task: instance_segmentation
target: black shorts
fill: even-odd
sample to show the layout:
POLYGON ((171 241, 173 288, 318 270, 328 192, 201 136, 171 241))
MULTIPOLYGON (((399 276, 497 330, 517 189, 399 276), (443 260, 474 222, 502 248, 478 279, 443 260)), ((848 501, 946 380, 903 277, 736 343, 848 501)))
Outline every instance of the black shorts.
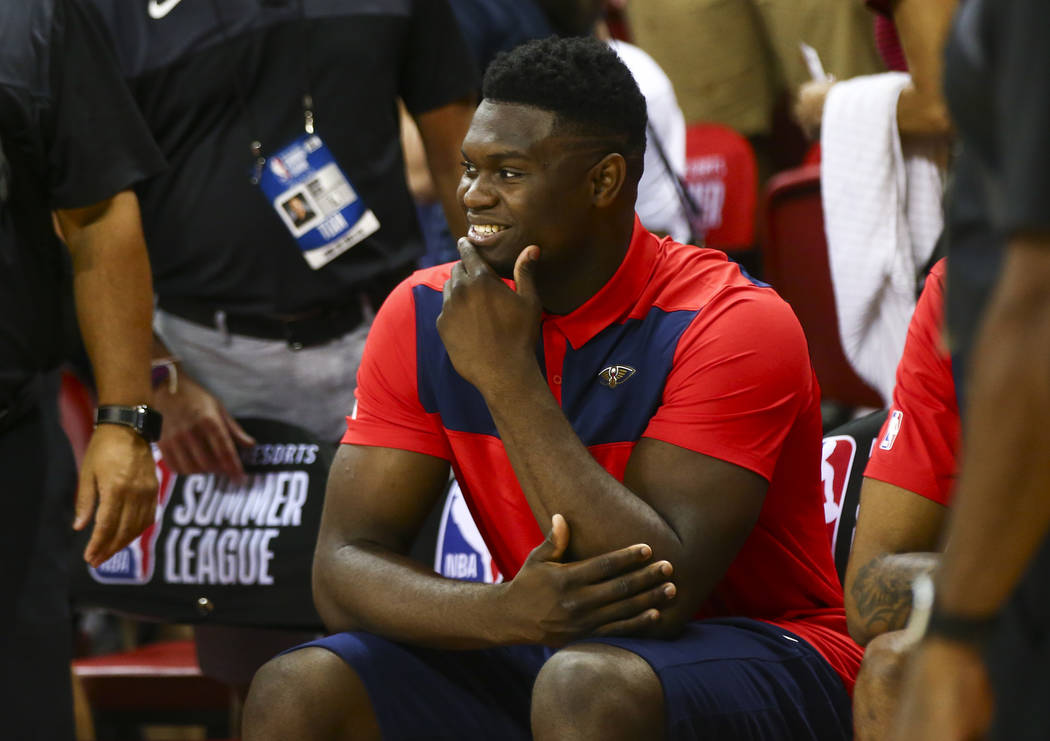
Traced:
MULTIPOLYGON (((637 653, 650 664, 663 685, 667 739, 848 739, 852 737, 851 701, 838 675, 819 653, 799 637, 771 624, 739 618, 695 622, 675 641, 625 638, 593 639, 637 653)), ((332 635, 297 647, 320 646, 335 652, 355 670, 367 687, 384 739, 530 739, 529 719, 532 686, 539 670, 555 649, 539 646, 512 646, 474 651, 442 651, 401 645, 372 634, 355 632, 332 635)))

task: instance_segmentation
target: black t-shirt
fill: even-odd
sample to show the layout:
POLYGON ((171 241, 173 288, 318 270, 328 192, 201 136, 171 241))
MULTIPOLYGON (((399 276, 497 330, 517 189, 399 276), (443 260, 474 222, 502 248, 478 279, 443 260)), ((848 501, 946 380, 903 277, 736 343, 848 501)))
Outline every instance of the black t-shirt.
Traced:
POLYGON ((139 188, 156 292, 160 298, 191 298, 236 313, 290 313, 345 303, 380 277, 408 269, 423 250, 412 200, 405 182, 396 101, 400 96, 413 114, 429 111, 473 94, 477 73, 445 0, 169 0, 165 3, 94 0, 113 36, 123 69, 143 113, 171 166, 168 172, 139 188), (377 232, 318 271, 309 268, 287 227, 250 176, 253 163, 250 141, 261 141, 264 156, 282 148, 304 133, 303 93, 313 96, 317 132, 381 226, 377 232))
POLYGON ((945 89, 950 108, 964 145, 982 166, 989 217, 994 228, 1004 236, 1025 231, 1050 231, 1050 81, 1050 7, 1042 0, 964 0, 958 11, 946 52, 945 89))
POLYGON ((21 0, 0 3, 0 256, 0 410, 4 409, 14 392, 38 372, 56 366, 62 354, 62 307, 70 292, 68 254, 52 233, 51 209, 81 207, 102 201, 162 168, 164 164, 122 80, 104 36, 75 0, 21 0))
POLYGON ((1023 231, 1050 231, 1050 26, 1050 7, 1042 0, 964 0, 956 14, 946 49, 945 92, 959 135, 959 148, 948 203, 949 256, 947 290, 947 318, 958 397, 965 400, 966 374, 979 321, 999 275, 1003 249, 1009 237, 1023 231))

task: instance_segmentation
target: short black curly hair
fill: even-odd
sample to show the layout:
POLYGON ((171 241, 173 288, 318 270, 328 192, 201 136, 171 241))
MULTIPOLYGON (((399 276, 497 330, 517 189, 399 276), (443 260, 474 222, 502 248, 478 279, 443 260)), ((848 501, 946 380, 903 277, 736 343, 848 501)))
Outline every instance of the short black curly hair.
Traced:
POLYGON ((532 106, 555 113, 560 130, 582 135, 592 136, 613 151, 618 151, 627 159, 635 177, 640 177, 646 140, 647 113, 645 100, 628 68, 609 46, 593 37, 575 38, 552 37, 528 42, 498 56, 489 66, 484 76, 482 88, 483 98, 491 101, 532 106))

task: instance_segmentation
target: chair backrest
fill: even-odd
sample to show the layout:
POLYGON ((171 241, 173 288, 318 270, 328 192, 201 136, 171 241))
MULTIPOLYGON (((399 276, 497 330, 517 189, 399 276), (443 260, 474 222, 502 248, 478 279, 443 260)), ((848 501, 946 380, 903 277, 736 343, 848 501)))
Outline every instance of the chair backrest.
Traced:
POLYGON ((883 409, 840 425, 823 437, 821 464, 821 476, 825 498, 824 509, 834 561, 840 581, 844 580, 845 572, 853 540, 856 525, 863 474, 873 446, 887 414, 887 410, 883 409))
POLYGON ((774 176, 767 184, 763 199, 763 276, 792 307, 806 335, 812 364, 820 384, 823 398, 854 407, 881 407, 883 402, 879 394, 858 376, 845 356, 841 343, 830 271, 821 200, 819 165, 806 165, 774 176))
POLYGON ((706 246, 729 251, 753 248, 755 240, 754 229, 758 187, 756 158, 750 142, 736 131, 724 125, 711 123, 695 123, 686 128, 686 164, 685 181, 689 192, 700 209, 699 222, 693 225, 695 234, 704 234, 706 246))

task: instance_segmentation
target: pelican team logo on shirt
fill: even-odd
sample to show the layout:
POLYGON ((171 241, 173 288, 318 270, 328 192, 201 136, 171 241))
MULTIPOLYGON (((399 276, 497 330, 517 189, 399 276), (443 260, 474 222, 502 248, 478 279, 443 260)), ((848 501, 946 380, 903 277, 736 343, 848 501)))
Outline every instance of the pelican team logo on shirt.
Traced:
POLYGON ((628 380, 636 372, 633 367, 625 365, 614 365, 605 368, 597 374, 601 384, 610 388, 614 388, 628 380))

